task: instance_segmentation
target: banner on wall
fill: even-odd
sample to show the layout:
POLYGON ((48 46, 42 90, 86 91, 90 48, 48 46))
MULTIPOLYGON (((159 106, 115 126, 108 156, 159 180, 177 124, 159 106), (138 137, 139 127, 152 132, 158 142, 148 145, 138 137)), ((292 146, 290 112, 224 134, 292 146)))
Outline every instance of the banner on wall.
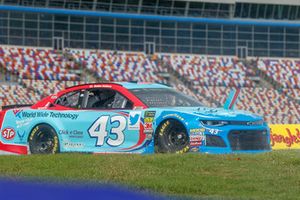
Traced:
POLYGON ((269 125, 271 130, 271 138, 270 138, 272 149, 276 150, 277 149, 300 149, 300 124, 286 124, 288 125, 282 124, 276 124, 274 125, 269 125))

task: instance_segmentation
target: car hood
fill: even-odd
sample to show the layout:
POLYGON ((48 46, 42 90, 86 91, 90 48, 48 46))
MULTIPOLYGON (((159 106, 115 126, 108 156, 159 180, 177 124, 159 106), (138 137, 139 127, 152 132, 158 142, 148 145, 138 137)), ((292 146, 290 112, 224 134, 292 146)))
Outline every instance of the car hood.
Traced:
POLYGON ((262 120, 264 119, 260 116, 256 115, 249 112, 238 110, 231 110, 220 108, 200 107, 175 107, 171 109, 174 111, 183 112, 185 113, 192 114, 199 117, 200 118, 204 119, 221 120, 241 121, 253 121, 262 120))

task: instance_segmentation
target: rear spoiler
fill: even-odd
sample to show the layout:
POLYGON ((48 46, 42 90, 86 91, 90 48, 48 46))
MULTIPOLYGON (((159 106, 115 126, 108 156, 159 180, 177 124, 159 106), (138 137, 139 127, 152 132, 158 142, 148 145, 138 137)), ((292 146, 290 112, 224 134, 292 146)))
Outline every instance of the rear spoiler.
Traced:
POLYGON ((33 105, 34 104, 14 104, 16 105, 12 105, 2 106, 2 110, 13 109, 14 108, 29 107, 33 105))
POLYGON ((239 88, 235 88, 231 90, 225 102, 224 107, 225 109, 229 109, 230 110, 234 109, 234 107, 237 101, 240 91, 240 89, 239 88))

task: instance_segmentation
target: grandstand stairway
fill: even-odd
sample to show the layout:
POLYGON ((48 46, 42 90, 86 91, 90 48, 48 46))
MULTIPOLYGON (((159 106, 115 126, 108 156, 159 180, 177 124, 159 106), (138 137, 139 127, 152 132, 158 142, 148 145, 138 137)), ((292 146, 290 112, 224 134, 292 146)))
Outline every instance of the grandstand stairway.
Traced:
POLYGON ((260 85, 258 86, 269 88, 280 89, 283 87, 275 81, 266 74, 267 73, 260 69, 259 69, 258 65, 257 60, 253 59, 254 58, 250 58, 244 62, 247 67, 250 67, 255 71, 259 78, 258 84, 260 85))
POLYGON ((202 102, 207 105, 211 105, 212 103, 218 107, 222 106, 219 101, 214 100, 214 99, 200 93, 199 92, 196 88, 193 87, 193 83, 183 76, 182 76, 175 70, 173 68, 169 63, 164 61, 165 60, 161 60, 162 64, 162 66, 166 67, 170 76, 168 84, 185 93, 189 95, 197 98, 202 102))
POLYGON ((285 95, 288 99, 296 104, 300 104, 300 99, 297 99, 292 96, 289 92, 286 92, 286 90, 280 83, 276 81, 268 75, 265 71, 261 70, 258 66, 258 60, 256 59, 251 58, 245 61, 245 65, 248 67, 252 67, 252 69, 256 71, 259 76, 259 83, 258 81, 259 87, 271 89, 275 89, 276 90, 281 94, 285 95))
POLYGON ((3 83, 9 82, 7 83, 15 82, 15 84, 18 80, 18 76, 9 72, 10 71, 7 71, 5 67, 4 68, 0 62, 0 82, 5 82, 3 83))
POLYGON ((263 72, 258 68, 257 63, 256 59, 248 58, 241 61, 245 64, 245 67, 251 72, 246 74, 247 78, 253 81, 254 82, 256 87, 270 88, 268 89, 274 88, 274 85, 269 81, 265 80, 265 76, 263 74, 262 76, 263 72))

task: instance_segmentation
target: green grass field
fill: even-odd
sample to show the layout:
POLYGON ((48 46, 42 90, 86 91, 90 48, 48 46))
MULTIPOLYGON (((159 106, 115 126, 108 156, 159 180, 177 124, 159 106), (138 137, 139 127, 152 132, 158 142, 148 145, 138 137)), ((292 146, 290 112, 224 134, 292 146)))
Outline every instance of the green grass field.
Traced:
POLYGON ((99 155, 77 154, 66 154, 41 156, 0 156, 0 175, 6 177, 45 178, 61 182, 79 180, 103 183, 107 182, 128 185, 141 190, 148 190, 169 195, 184 195, 194 197, 202 197, 216 199, 281 199, 285 200, 292 199, 300 199, 300 151, 275 151, 270 153, 251 155, 222 155, 188 154, 179 155, 175 154, 149 155, 99 155))

